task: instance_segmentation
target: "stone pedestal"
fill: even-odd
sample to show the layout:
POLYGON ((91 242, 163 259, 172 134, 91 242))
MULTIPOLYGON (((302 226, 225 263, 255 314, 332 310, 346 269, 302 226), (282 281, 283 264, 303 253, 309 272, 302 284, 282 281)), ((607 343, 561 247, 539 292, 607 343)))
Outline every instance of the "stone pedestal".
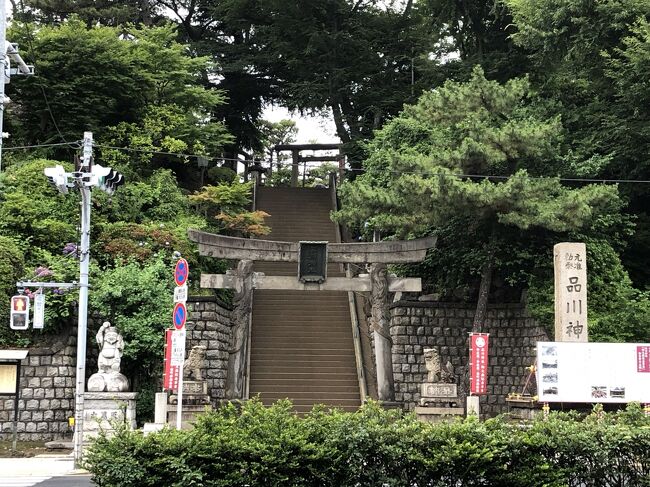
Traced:
MULTIPOLYGON (((183 381, 183 399, 181 425, 181 429, 189 429, 195 420, 197 415, 201 414, 211 409, 210 398, 208 391, 207 381, 183 381)), ((175 394, 169 395, 169 401, 167 407, 167 424, 176 425, 178 396, 175 394)))
POLYGON ((537 415, 542 414, 542 410, 535 396, 524 395, 520 394, 512 394, 505 400, 508 405, 510 415, 513 419, 526 420, 533 420, 537 415))
POLYGON ((425 407, 419 406, 414 409, 418 419, 422 421, 435 423, 454 420, 456 417, 464 415, 464 409, 461 407, 425 407))
POLYGON ((458 399, 457 385, 452 383, 424 383, 421 385, 420 404, 423 406, 432 405, 437 405, 440 403, 451 403, 448 405, 456 406, 458 402, 459 398, 458 399))
POLYGON ((421 392, 420 407, 416 407, 415 410, 418 419, 428 422, 438 422, 447 421, 464 414, 464 409, 459 406, 459 398, 456 384, 450 383, 444 383, 429 382, 421 384, 421 392))
POLYGON ((101 430, 111 434, 119 424, 124 424, 131 429, 136 429, 136 400, 139 393, 127 392, 88 392, 84 394, 84 410, 83 433, 84 443, 97 436, 101 430))

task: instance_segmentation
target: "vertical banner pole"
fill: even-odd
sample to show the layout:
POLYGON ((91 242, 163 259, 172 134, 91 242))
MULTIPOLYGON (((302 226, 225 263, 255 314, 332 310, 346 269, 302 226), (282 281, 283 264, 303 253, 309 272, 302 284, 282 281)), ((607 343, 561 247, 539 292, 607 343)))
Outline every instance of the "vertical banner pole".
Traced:
POLYGON ((176 429, 181 431, 182 423, 182 412, 183 390, 183 369, 184 367, 182 363, 179 367, 178 393, 177 395, 178 399, 177 407, 176 424, 176 429))

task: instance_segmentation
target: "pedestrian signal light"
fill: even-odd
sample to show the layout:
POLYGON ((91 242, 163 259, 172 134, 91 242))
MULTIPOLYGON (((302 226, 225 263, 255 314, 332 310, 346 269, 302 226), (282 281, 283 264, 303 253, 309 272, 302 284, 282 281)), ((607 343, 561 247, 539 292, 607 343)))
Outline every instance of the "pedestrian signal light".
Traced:
POLYGON ((29 313, 30 301, 27 296, 19 295, 11 297, 10 320, 10 328, 16 330, 24 330, 28 328, 29 324, 29 313))

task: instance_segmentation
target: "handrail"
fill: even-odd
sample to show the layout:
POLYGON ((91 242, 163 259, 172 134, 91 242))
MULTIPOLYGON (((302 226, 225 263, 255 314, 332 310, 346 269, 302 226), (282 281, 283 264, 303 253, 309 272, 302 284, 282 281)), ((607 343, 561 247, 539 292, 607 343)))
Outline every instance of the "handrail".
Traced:
MULTIPOLYGON (((361 404, 363 404, 368 397, 367 388, 360 333, 361 333, 357 312, 356 297, 354 292, 348 290, 348 303, 350 312, 354 350, 355 354, 355 362, 359 387, 361 404)), ((335 210, 339 209, 337 194, 337 182, 335 173, 330 173, 329 180, 330 193, 332 198, 332 206, 335 210)), ((336 239, 338 243, 342 243, 342 233, 340 224, 336 223, 336 239)), ((346 277, 352 277, 352 272, 348 264, 345 268, 346 277)))

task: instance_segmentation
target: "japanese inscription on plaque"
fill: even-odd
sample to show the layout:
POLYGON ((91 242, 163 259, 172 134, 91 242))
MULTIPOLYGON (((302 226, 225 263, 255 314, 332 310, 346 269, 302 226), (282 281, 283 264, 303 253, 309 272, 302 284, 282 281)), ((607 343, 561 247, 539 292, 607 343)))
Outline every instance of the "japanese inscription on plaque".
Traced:
POLYGON ((584 243, 561 243, 554 246, 555 296, 555 341, 568 342, 588 342, 587 314, 587 285, 586 262, 586 248, 584 243))

